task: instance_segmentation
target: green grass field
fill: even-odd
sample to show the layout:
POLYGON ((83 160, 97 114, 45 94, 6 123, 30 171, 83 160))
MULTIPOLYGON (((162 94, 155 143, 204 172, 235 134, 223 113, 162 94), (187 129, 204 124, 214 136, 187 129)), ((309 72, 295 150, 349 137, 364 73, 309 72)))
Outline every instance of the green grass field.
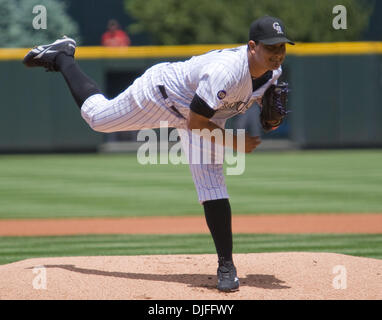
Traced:
MULTIPOLYGON (((0 218, 45 218, 68 217, 105 217, 177 215, 198 215, 202 213, 190 173, 187 165, 139 165, 135 154, 121 155, 92 155, 22 155, 0 156, 0 218)), ((234 214, 264 213, 275 214, 291 213, 360 212, 382 212, 382 151, 310 151, 308 152, 258 152, 246 157, 246 170, 242 176, 227 176, 226 180, 234 214)))
MULTIPOLYGON (((111 154, 105 155, 91 154, 87 155, 0 155, 0 219, 11 218, 106 217, 143 216, 165 216, 202 215, 203 211, 198 202, 188 165, 138 165, 135 154, 111 154)), ((246 169, 243 175, 226 177, 234 214, 337 213, 382 213, 382 151, 363 151, 258 152, 246 157, 246 169)), ((0 237, 0 264, 36 257, 65 256, 215 253, 210 235, 89 235, 85 236, 43 237, 0 237)), ((306 251, 334 252, 382 259, 382 235, 241 235, 234 235, 234 253, 257 252, 306 251)))
MULTIPOLYGON (((214 247, 211 236, 207 234, 195 234, 191 235, 98 235, 76 236, 36 237, 0 237, 0 265, 29 258, 67 256, 84 256, 139 255, 162 254, 196 254, 215 253, 214 247)), ((239 234, 234 236, 234 253, 289 252, 293 251, 314 252, 332 252, 358 256, 382 259, 382 235, 263 235, 239 234)))

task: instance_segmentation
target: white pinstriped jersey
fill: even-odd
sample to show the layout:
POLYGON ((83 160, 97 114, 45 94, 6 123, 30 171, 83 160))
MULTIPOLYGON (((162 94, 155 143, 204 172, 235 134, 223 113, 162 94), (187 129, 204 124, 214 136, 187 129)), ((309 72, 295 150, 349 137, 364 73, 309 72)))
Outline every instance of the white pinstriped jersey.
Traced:
POLYGON ((170 100, 179 108, 184 108, 188 109, 195 93, 200 97, 212 108, 217 111, 211 120, 216 120, 227 119, 239 113, 243 113, 257 100, 263 96, 265 90, 273 83, 276 83, 281 74, 281 67, 277 70, 273 71, 272 77, 261 87, 254 92, 252 90, 252 79, 249 71, 247 53, 247 45, 229 49, 215 50, 199 56, 196 56, 184 62, 172 63, 165 64, 161 69, 163 82, 166 88, 170 100))
MULTIPOLYGON (((249 71, 247 53, 247 45, 236 48, 212 51, 203 55, 194 57, 184 62, 170 63, 160 63, 150 68, 129 87, 114 99, 108 100, 101 94, 97 94, 90 97, 85 101, 81 109, 82 116, 94 131, 109 132, 159 128, 161 121, 167 121, 170 127, 187 129, 186 119, 188 115, 191 102, 195 94, 201 98, 212 108, 216 111, 211 120, 223 128, 227 119, 249 108, 257 99, 261 98, 264 92, 272 83, 276 83, 281 73, 281 68, 273 72, 272 77, 262 86, 253 93, 252 79, 249 71), (166 101, 159 89, 160 84, 164 86, 169 97, 166 101), (169 108, 169 103, 177 108, 183 117, 179 116, 169 108)), ((189 159, 191 172, 200 202, 217 199, 229 198, 223 172, 223 165, 218 163, 207 164, 203 163, 194 163, 189 159)), ((184 149, 194 149, 195 141, 201 137, 189 132, 181 135, 182 144, 184 149)), ((203 153, 203 143, 196 145, 203 153)))

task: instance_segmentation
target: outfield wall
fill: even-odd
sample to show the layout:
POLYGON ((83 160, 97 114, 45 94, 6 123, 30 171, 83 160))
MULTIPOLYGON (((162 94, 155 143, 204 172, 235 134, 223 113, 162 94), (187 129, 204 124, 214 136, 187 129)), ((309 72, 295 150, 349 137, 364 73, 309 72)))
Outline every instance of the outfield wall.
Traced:
MULTIPOLYGON (((364 43, 298 44, 294 46, 288 46, 288 55, 284 65, 285 73, 285 80, 289 81, 292 89, 288 106, 293 110, 285 127, 281 129, 287 132, 283 134, 300 148, 321 147, 369 147, 382 146, 382 110, 381 106, 382 94, 382 43, 378 42, 364 43)), ((0 152, 45 151, 95 151, 104 141, 104 134, 93 132, 82 119, 66 85, 60 74, 54 73, 47 74, 41 69, 27 69, 20 63, 28 49, 0 49, 0 92, 2 98, 0 124, 0 152)), ((78 48, 76 56, 82 69, 94 79, 109 97, 113 97, 127 86, 148 67, 159 62, 184 60, 193 55, 201 54, 213 49, 236 46, 234 45, 133 47, 125 48, 85 47, 78 48)))

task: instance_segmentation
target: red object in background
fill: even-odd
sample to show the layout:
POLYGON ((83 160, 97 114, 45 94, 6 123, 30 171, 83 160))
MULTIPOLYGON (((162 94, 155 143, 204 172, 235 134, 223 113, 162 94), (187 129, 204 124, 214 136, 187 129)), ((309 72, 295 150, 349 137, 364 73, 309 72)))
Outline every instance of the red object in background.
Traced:
POLYGON ((126 32, 120 29, 119 23, 115 20, 113 19, 108 22, 108 31, 107 31, 102 35, 101 44, 104 46, 116 47, 117 46, 129 46, 131 43, 130 39, 126 32))
POLYGON ((105 32, 102 36, 102 42, 101 42, 103 46, 129 46, 131 42, 128 36, 124 31, 120 30, 117 30, 113 31, 109 31, 105 32))

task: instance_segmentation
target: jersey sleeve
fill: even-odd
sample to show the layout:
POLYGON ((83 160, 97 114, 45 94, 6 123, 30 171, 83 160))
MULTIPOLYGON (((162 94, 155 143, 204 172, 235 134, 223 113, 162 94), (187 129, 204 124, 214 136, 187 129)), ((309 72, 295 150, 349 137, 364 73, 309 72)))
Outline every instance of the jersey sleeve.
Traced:
POLYGON ((196 94, 207 103, 210 108, 214 110, 218 109, 224 102, 230 94, 233 94, 235 83, 233 76, 224 66, 217 64, 210 64, 202 69, 198 86, 196 90, 196 94))

